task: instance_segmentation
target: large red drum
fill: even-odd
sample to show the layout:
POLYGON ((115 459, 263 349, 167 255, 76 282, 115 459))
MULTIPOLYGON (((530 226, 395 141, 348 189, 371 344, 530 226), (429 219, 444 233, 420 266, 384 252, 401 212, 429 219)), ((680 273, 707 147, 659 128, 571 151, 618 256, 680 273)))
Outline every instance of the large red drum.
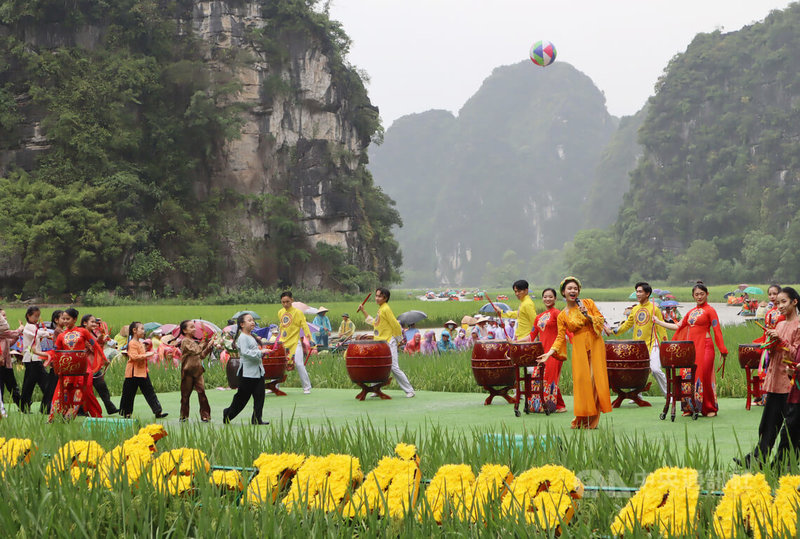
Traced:
POLYGON ((760 363, 762 352, 763 351, 760 345, 755 343, 739 344, 738 356, 740 365, 743 368, 757 369, 760 363))
POLYGON ((374 384, 386 382, 389 378, 391 372, 392 362, 390 346, 384 341, 357 340, 349 343, 346 353, 346 368, 349 376, 355 384, 374 384))
POLYGON ((508 355, 512 362, 517 367, 529 367, 540 366, 537 362, 538 357, 544 354, 543 346, 541 342, 517 342, 513 341, 508 344, 508 355))
POLYGON ((286 351, 282 342, 278 342, 274 346, 268 345, 265 349, 269 352, 262 357, 262 363, 265 370, 265 380, 269 381, 274 380, 284 380, 287 363, 286 351))
POLYGON ((690 368, 695 366, 695 349, 693 341, 663 341, 660 345, 660 360, 662 367, 683 368, 690 368))
POLYGON ((606 358, 609 386, 617 392, 624 389, 633 390, 637 392, 646 387, 650 372, 649 352, 645 342, 640 340, 610 340, 605 342, 606 352, 606 358))
POLYGON ((63 376, 69 376, 82 375, 87 373, 88 363, 88 353, 84 350, 56 350, 55 358, 53 362, 53 368, 56 375, 63 376))
POLYGON ((509 344, 505 341, 481 340, 473 346, 471 364, 474 377, 478 385, 483 387, 512 386, 516 383, 516 367, 508 355, 509 344))

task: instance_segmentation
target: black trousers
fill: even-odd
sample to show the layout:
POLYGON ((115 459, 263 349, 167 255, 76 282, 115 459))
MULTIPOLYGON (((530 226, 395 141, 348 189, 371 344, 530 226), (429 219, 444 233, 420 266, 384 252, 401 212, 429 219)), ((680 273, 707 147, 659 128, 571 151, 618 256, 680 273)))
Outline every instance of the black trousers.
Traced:
POLYGON ((788 459, 790 453, 793 451, 796 457, 800 458, 800 404, 788 404, 786 411, 785 422, 780 432, 780 440, 774 462, 781 463, 784 459, 788 459))
MULTIPOLYGON (((21 410, 27 414, 30 410, 33 392, 37 384, 44 395, 47 390, 47 373, 41 361, 31 361, 24 364, 25 370, 22 387, 21 400, 21 410)), ((44 400, 40 407, 40 411, 44 412, 44 400)))
POLYGON ((105 405, 106 411, 109 414, 117 413, 118 409, 111 399, 110 392, 104 378, 104 374, 102 370, 95 373, 93 377, 93 387, 105 405))
POLYGON ((52 366, 47 373, 47 388, 43 396, 43 405, 45 409, 45 413, 49 414, 51 410, 52 406, 52 401, 54 394, 58 381, 58 375, 56 375, 52 366))
POLYGON ((21 395, 14 372, 13 367, 0 367, 0 380, 4 388, 11 393, 12 401, 19 407, 20 405, 21 395))
POLYGON ((767 461, 774 445, 785 419, 786 409, 786 405, 788 394, 778 393, 767 393, 758 432, 759 436, 757 444, 752 453, 752 458, 767 461))
POLYGON ((162 408, 148 375, 145 377, 135 377, 125 378, 123 384, 121 400, 119 405, 120 413, 123 417, 128 417, 132 414, 135 397, 138 389, 140 389, 146 401, 155 415, 160 415, 162 412, 162 408))
POLYGON ((265 397, 265 381, 263 377, 255 378, 246 378, 239 375, 239 386, 237 392, 234 396, 231 405, 223 411, 223 420, 232 420, 242 411, 248 402, 251 396, 253 397, 253 413, 251 419, 251 423, 260 423, 262 419, 263 405, 265 397))

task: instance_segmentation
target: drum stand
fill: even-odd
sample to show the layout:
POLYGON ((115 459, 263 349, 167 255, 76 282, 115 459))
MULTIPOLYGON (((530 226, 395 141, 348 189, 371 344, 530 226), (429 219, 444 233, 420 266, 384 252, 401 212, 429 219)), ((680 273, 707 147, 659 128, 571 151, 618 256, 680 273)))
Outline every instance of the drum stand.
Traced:
POLYGON ((761 387, 761 380, 758 374, 758 370, 745 367, 746 372, 747 388, 746 410, 750 410, 751 406, 751 398, 758 400, 763 397, 763 391, 761 387))
POLYGON ((694 385, 697 368, 695 364, 690 367, 664 367, 665 373, 667 380, 667 389, 666 402, 662 412, 659 416, 661 420, 665 420, 670 404, 672 405, 671 412, 671 421, 675 422, 676 412, 676 404, 687 397, 693 420, 697 420, 699 413, 699 407, 695 401, 694 394, 694 385), (690 376, 688 380, 684 380, 681 374, 681 369, 690 369, 690 376), (683 383, 689 384, 690 390, 687 392, 683 392, 683 383))
POLYGON ((355 398, 360 401, 364 401, 369 393, 373 393, 381 399, 385 400, 392 399, 389 395, 383 393, 381 389, 391 383, 392 379, 390 376, 386 381, 382 382, 372 383, 356 382, 357 385, 363 389, 355 398))
POLYGON ((278 388, 276 384, 283 383, 286 379, 285 374, 282 378, 276 379, 266 382, 266 389, 272 392, 276 396, 286 396, 287 394, 278 388))
POLYGON ((544 389, 544 365, 531 366, 533 373, 528 372, 529 367, 517 365, 515 373, 515 396, 513 401, 514 407, 514 413, 516 417, 520 417, 519 405, 522 395, 524 399, 524 405, 523 409, 526 414, 533 412, 530 408, 529 403, 533 396, 538 396, 542 408, 546 415, 549 415, 551 411, 545 402, 544 389))
POLYGON ((653 405, 640 397, 640 392, 649 390, 651 386, 651 382, 648 382, 646 386, 639 389, 628 391, 618 388, 612 388, 618 395, 612 404, 612 408, 619 408, 625 399, 630 399, 640 407, 649 407, 653 405))

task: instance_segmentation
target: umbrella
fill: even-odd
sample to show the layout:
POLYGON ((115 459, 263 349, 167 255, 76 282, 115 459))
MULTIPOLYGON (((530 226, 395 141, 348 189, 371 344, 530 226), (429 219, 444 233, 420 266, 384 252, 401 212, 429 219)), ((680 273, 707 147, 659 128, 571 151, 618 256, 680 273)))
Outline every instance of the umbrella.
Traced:
POLYGON ((148 322, 143 325, 143 326, 146 332, 149 333, 161 327, 162 325, 161 323, 155 322, 148 322))
MULTIPOLYGON (((195 326, 195 330, 193 335, 196 339, 200 339, 212 336, 217 333, 221 333, 222 329, 210 322, 200 319, 193 320, 195 326)), ((173 336, 177 337, 180 333, 180 328, 178 327, 172 331, 173 336)))
POLYGON ((659 295, 664 296, 671 295, 671 292, 668 290, 664 289, 663 291, 662 289, 659 295))
MULTIPOLYGON (((236 330, 236 325, 232 324, 227 326, 223 328, 223 332, 227 334, 234 334, 236 330)), ((257 330, 254 330, 254 334, 255 332, 257 330)), ((263 328, 258 328, 261 329, 263 328)))
POLYGON ((293 302, 291 305, 305 314, 310 315, 315 315, 319 312, 316 308, 308 306, 307 304, 300 302, 293 302))
POLYGON ((662 300, 659 298, 651 298, 651 301, 657 305, 660 306, 663 304, 663 300, 662 300))
POLYGON ((160 329, 163 335, 164 334, 165 335, 172 332, 174 329, 179 327, 178 325, 174 324, 163 324, 165 325, 161 325, 158 329, 160 329))
POLYGON ((723 298, 727 299, 728 297, 733 296, 737 293, 735 292, 731 291, 733 292, 729 292, 723 295, 723 298))
POLYGON ((662 295, 665 292, 660 289, 656 288, 652 290, 652 293, 658 296, 662 295))
POLYGON ((408 326, 412 324, 416 324, 422 320, 427 318, 427 314, 421 311, 417 310, 413 310, 402 313, 396 319, 402 324, 408 326))
POLYGON ((631 300, 637 299, 636 292, 632 292, 629 296, 628 299, 631 300))
POLYGON ((670 300, 677 300, 677 298, 673 295, 670 293, 664 295, 664 298, 670 300))
POLYGON ((669 307, 676 307, 680 304, 676 301, 672 300, 662 301, 661 306, 662 308, 669 307))
POLYGON ((764 294, 763 290, 757 287, 753 286, 749 286, 742 290, 742 292, 747 294, 762 295, 764 294))
MULTIPOLYGON (((487 303, 478 310, 482 313, 489 314, 494 313, 495 311, 491 304, 487 303)), ((499 302, 494 302, 494 306, 498 308, 503 312, 511 310, 507 304, 499 302)))
POLYGON ((243 310, 245 311, 240 311, 234 314, 231 318, 234 319, 238 319, 238 317, 245 314, 249 314, 256 320, 260 320, 261 318, 256 312, 248 310, 243 310))

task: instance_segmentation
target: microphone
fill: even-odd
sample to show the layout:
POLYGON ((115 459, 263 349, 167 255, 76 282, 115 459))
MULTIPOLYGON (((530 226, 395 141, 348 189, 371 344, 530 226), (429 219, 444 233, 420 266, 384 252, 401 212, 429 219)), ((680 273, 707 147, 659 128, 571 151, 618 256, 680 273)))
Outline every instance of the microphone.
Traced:
MULTIPOLYGON (((581 298, 576 298, 576 302, 580 310, 581 308, 581 311, 584 307, 582 301, 579 299, 581 298)), ((589 312, 582 313, 588 318, 592 318, 591 317, 588 313, 589 312)))

